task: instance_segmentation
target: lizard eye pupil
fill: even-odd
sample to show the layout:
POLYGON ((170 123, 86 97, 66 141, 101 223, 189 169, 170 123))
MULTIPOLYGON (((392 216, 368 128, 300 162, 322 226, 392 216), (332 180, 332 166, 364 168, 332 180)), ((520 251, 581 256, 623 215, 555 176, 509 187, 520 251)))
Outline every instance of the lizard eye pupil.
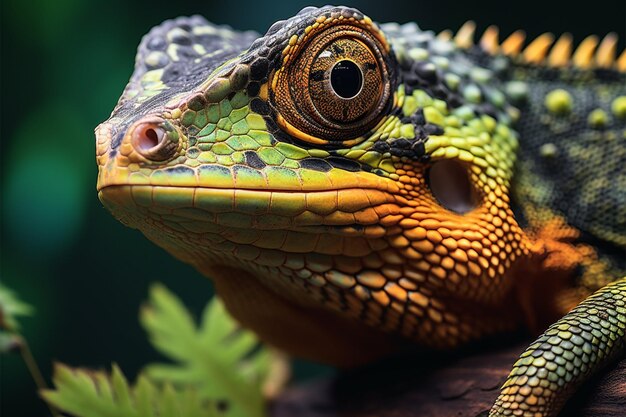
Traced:
POLYGON ((335 64, 331 71, 330 82, 332 88, 337 95, 345 99, 353 98, 359 94, 363 85, 363 76, 359 67, 353 62, 349 60, 341 60, 335 64))

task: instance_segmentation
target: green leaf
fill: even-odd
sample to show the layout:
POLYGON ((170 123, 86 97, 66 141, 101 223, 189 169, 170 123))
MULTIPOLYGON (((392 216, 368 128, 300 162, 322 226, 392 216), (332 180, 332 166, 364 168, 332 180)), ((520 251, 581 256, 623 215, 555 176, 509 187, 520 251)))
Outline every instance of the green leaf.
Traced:
POLYGON ((166 384, 162 387, 158 387, 143 375, 139 376, 137 382, 134 386, 129 386, 128 381, 118 367, 114 364, 111 374, 80 369, 73 369, 61 364, 56 364, 53 379, 56 390, 43 390, 42 395, 46 401, 65 413, 73 416, 88 417, 209 417, 218 416, 216 405, 206 401, 192 388, 176 389, 170 384, 166 384))
POLYGON ((23 316, 31 315, 33 310, 31 306, 19 300, 15 293, 1 284, 0 285, 0 329, 6 330, 10 332, 18 332, 20 328, 16 317, 23 316))
POLYGON ((72 416, 83 417, 208 417, 214 416, 237 417, 261 417, 265 415, 265 406, 260 384, 266 380, 273 357, 266 349, 262 348, 254 335, 240 327, 227 313, 223 305, 216 299, 210 302, 204 310, 200 324, 196 324, 191 315, 178 298, 161 285, 157 284, 151 288, 149 303, 141 309, 140 320, 156 349, 175 362, 150 364, 138 376, 136 382, 132 387, 117 365, 113 365, 111 373, 74 369, 61 365, 56 365, 53 379, 55 390, 43 390, 42 395, 49 404, 72 416))
POLYGON ((190 384, 196 387, 202 397, 218 404, 224 411, 223 415, 237 417, 259 417, 264 415, 265 407, 260 385, 267 378, 271 356, 266 349, 259 347, 259 341, 252 333, 241 328, 227 313, 222 303, 214 298, 204 310, 200 324, 196 325, 190 314, 178 299, 162 285, 156 284, 151 288, 149 302, 141 311, 140 320, 155 348, 175 362, 174 364, 158 363, 147 366, 145 372, 151 379, 179 387, 190 384))

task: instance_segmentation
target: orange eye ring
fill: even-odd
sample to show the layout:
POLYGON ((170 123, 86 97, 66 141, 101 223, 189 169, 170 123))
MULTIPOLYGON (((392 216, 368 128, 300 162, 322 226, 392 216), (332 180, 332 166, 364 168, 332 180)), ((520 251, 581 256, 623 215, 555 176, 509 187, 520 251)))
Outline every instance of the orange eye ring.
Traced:
POLYGON ((341 146, 350 146, 362 140, 361 136, 374 127, 381 119, 391 102, 392 90, 389 60, 390 56, 379 38, 363 27, 349 24, 338 24, 327 28, 308 39, 282 67, 274 73, 270 81, 270 101, 277 114, 276 120, 283 130, 301 140, 315 144, 331 144, 341 146))

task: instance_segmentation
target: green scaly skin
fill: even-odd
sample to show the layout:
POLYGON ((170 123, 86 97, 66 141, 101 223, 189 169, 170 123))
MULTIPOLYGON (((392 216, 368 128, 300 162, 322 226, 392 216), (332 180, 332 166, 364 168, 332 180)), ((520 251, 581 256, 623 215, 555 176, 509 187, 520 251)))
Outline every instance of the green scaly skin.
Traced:
POLYGON ((416 25, 376 24, 355 9, 327 6, 303 9, 296 17, 275 23, 265 36, 213 25, 198 17, 172 19, 151 30, 139 46, 135 71, 111 117, 97 128, 98 191, 103 204, 123 223, 137 229, 165 250, 211 278, 230 313, 269 343, 293 354, 342 366, 354 366, 406 347, 407 341, 435 349, 452 349, 482 337, 526 326, 538 332, 558 320, 519 358, 490 415, 552 416, 587 377, 624 352, 626 279, 626 259, 626 173, 626 78, 612 61, 598 58, 607 68, 552 67, 527 61, 532 54, 501 54, 497 48, 471 46, 462 35, 456 43, 420 30, 416 25), (356 61, 362 88, 341 98, 331 77, 334 62, 356 61), (601 289, 569 313, 572 306, 601 289))

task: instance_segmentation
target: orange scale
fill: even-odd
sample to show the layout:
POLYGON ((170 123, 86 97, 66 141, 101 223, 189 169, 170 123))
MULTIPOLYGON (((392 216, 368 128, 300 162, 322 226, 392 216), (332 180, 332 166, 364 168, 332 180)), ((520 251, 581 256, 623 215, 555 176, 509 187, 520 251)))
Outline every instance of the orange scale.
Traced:
POLYGON ((420 270, 424 272, 426 272, 430 270, 431 264, 425 260, 421 260, 416 263, 413 266, 420 270))
POLYGON ((344 273, 353 275, 359 272, 363 269, 363 265, 360 257, 343 257, 339 258, 336 258, 334 264, 340 271, 344 273))
POLYGON ((430 319, 437 323, 441 323, 443 321, 443 317, 441 313, 440 312, 432 308, 427 310, 427 313, 430 319))
POLYGON ((409 279, 405 278, 400 278, 399 282, 398 280, 398 285, 400 285, 404 290, 413 291, 417 289, 417 286, 415 282, 409 279))
MULTIPOLYGON (((388 295, 401 302, 405 302, 408 296, 406 290, 394 282, 390 282, 385 285, 384 290, 388 295)), ((404 307, 398 311, 402 312, 404 311, 404 307)))
MULTIPOLYGON (((474 276, 478 276, 481 275, 482 271, 482 270, 478 264, 474 262, 470 261, 467 264, 470 274, 474 276)), ((472 282, 474 281, 470 281, 470 283, 472 282)))
POLYGON ((392 226, 400 222, 400 221, 405 217, 400 214, 390 214, 380 219, 380 224, 384 226, 392 226))
POLYGON ((417 260, 422 258, 422 254, 416 251, 412 248, 411 247, 407 247, 402 250, 402 254, 408 259, 413 260, 417 260))
POLYGON ((399 224, 399 226, 403 228, 404 229, 411 229, 417 227, 419 224, 419 222, 413 219, 409 218, 404 218, 406 219, 401 220, 399 224))
POLYGON ((440 266, 436 266, 432 268, 431 267, 430 274, 442 280, 445 280, 447 276, 447 271, 440 266))
MULTIPOLYGON (((434 230, 441 226, 441 222, 440 221, 433 218, 428 218, 421 221, 420 226, 425 228, 427 229, 434 230)), ((432 213, 435 215, 438 213, 432 213)))
MULTIPOLYGON (((405 275, 409 280, 410 278, 409 282, 418 282, 422 283, 426 281, 426 276, 423 272, 417 271, 410 269, 406 270, 405 271, 405 275)), ((405 279, 401 279, 400 282, 401 282, 405 279)))
POLYGON ((448 250, 445 246, 441 245, 436 246, 436 247, 434 252, 439 255, 441 256, 445 256, 448 255, 449 251, 448 250))
MULTIPOLYGON (((425 313, 423 309, 413 304, 409 304, 408 307, 409 312, 411 313, 413 317, 418 318, 420 318, 424 317, 425 313)), ((418 324, 418 322, 416 319, 416 324, 418 324)))
POLYGON ((450 257, 444 257, 441 261, 440 266, 449 271, 454 269, 455 264, 454 260, 450 257))
POLYGON ((387 249, 387 250, 381 252, 380 254, 381 256, 388 264, 403 265, 406 263, 406 260, 403 258, 394 250, 387 249))
POLYGON ((441 260, 441 256, 438 254, 433 252, 423 257, 432 265, 438 265, 441 260))
POLYGON ((425 239, 426 237, 426 229, 425 229, 421 227, 417 227, 404 231, 404 235, 411 240, 416 241, 421 241, 425 239))
POLYGON ((403 274, 403 270, 401 266, 397 265, 391 265, 383 267, 381 272, 388 278, 394 280, 400 278, 403 274))
POLYGON ((380 257, 376 253, 372 253, 362 258, 363 265, 368 268, 374 269, 376 270, 380 268, 384 265, 384 263, 380 257))
POLYGON ((455 260, 459 262, 466 262, 468 261, 468 257, 467 252, 461 249, 457 249, 450 253, 451 257, 455 260))
POLYGON ((458 248, 458 244, 456 240, 452 238, 448 237, 445 237, 441 243, 448 249, 448 250, 453 251, 457 249, 458 248))
POLYGON ((373 208, 366 208, 353 214, 358 224, 374 224, 378 222, 379 218, 378 214, 376 212, 373 208))
POLYGON ((423 254, 429 253, 433 251, 434 249, 434 245, 429 240, 423 239, 425 240, 421 240, 413 241, 411 244, 412 247, 419 252, 423 254))
MULTIPOLYGON (((373 225, 371 226, 367 226, 363 231, 364 236, 369 237, 367 238, 373 239, 382 237, 386 235, 386 229, 379 225, 373 225)), ((356 215, 355 218, 356 220, 356 215)))
POLYGON ((452 285, 448 285, 448 288, 456 288, 462 281, 462 277, 455 271, 450 271, 448 272, 447 283, 450 284, 454 284, 452 285))
POLYGON ((352 289, 353 294, 355 294, 357 298, 363 301, 366 301, 370 299, 370 294, 369 290, 368 290, 363 287, 359 285, 354 286, 352 289))
POLYGON ((436 244, 442 241, 444 239, 443 238, 440 233, 436 230, 427 230, 426 233, 426 237, 429 241, 434 243, 436 244))

